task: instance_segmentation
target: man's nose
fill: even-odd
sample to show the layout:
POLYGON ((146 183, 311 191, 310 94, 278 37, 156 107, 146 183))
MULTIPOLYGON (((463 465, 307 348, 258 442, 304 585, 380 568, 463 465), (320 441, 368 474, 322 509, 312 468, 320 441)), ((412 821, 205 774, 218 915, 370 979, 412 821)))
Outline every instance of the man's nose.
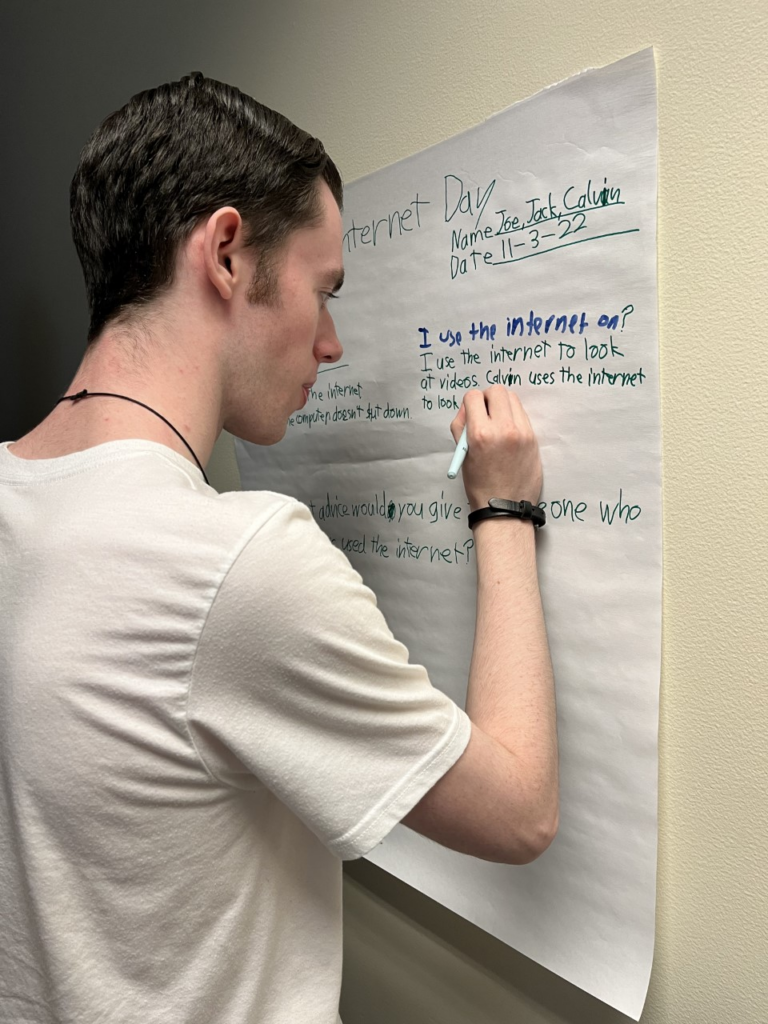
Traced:
POLYGON ((325 309, 320 321, 316 343, 316 349, 318 361, 329 362, 337 362, 343 354, 343 348, 338 338, 334 322, 329 310, 325 309))

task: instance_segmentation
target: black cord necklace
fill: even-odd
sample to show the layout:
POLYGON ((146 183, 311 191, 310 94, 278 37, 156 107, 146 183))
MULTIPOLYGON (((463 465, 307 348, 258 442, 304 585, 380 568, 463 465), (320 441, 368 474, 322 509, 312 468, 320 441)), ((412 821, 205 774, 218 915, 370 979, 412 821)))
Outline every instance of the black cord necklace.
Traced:
POLYGON ((125 400, 141 407, 152 413, 164 422, 177 436, 187 448, 203 476, 205 483, 210 485, 204 469, 192 448, 183 436, 167 418, 146 404, 133 398, 119 394, 102 392, 90 392, 85 389, 73 395, 62 396, 55 404, 57 405, 66 400, 73 402, 92 397, 110 397, 125 400))

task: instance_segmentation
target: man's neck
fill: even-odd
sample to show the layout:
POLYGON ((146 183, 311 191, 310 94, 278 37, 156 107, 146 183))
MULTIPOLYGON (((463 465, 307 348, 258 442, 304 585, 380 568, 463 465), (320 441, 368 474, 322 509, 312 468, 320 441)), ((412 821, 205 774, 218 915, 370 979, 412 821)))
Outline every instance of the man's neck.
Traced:
POLYGON ((205 352, 192 345, 184 353, 162 344, 147 345, 138 357, 123 337, 114 333, 104 335, 87 354, 66 394, 73 395, 85 389, 89 392, 107 392, 143 402, 147 409, 119 398, 96 397, 58 404, 37 427, 11 446, 10 451, 18 457, 32 459, 55 458, 111 441, 134 438, 155 441, 176 451, 194 463, 194 459, 185 445, 159 416, 166 418, 186 441, 202 465, 206 464, 221 428, 221 385, 213 361, 205 359, 205 352))

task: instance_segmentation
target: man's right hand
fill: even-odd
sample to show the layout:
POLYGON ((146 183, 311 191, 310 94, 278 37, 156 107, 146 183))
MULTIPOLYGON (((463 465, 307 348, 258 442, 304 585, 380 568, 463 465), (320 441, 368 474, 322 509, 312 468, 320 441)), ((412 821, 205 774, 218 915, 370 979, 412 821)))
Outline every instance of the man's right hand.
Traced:
POLYGON ((474 390, 466 393, 462 407, 451 425, 454 441, 458 440, 466 423, 467 428, 468 452, 463 465, 464 485, 472 510, 487 505, 490 498, 495 497, 517 501, 526 500, 534 504, 538 502, 542 484, 542 470, 537 441, 528 417, 517 395, 501 385, 495 385, 484 391, 474 390))

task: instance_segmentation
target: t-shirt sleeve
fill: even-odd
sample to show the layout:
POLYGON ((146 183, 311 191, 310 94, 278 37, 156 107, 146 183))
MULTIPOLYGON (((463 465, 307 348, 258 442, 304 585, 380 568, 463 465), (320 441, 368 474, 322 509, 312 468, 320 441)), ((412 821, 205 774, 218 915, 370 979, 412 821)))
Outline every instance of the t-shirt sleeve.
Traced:
POLYGON ((464 711, 430 683, 424 667, 409 663, 407 649, 392 636, 373 594, 347 560, 318 528, 306 507, 287 498, 243 546, 220 584, 199 641, 190 687, 188 721, 198 750, 209 772, 226 785, 247 789, 265 785, 337 855, 346 859, 362 856, 381 841, 461 755, 469 741, 470 723, 464 711))

